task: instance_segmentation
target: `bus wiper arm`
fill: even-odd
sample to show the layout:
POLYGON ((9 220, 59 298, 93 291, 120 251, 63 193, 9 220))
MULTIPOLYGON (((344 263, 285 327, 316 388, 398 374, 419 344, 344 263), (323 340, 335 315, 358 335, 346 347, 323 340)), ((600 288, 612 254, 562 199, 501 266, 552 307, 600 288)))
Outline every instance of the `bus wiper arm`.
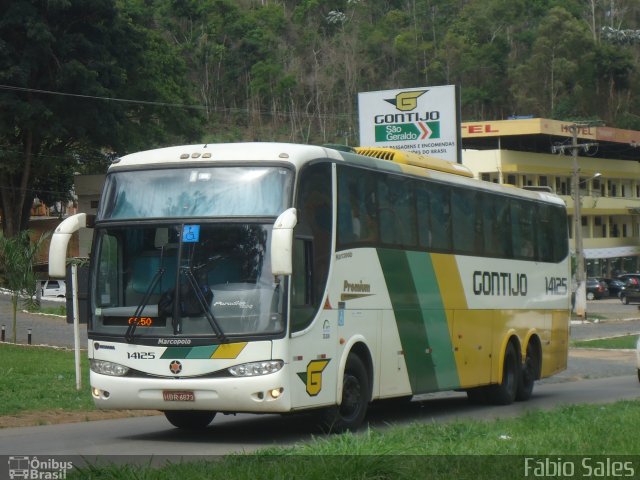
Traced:
POLYGON ((144 309, 147 305, 150 297, 157 284, 166 270, 161 266, 156 272, 140 303, 139 304, 136 309, 133 316, 133 321, 130 323, 126 333, 125 334, 125 338, 128 343, 132 342, 134 338, 134 333, 139 323, 140 317, 144 309))
POLYGON ((209 322, 214 332, 221 340, 223 342, 227 341, 225 334, 215 318, 212 312, 209 304, 206 300, 198 283, 194 276, 190 266, 185 270, 185 275, 189 283, 195 294, 195 296, 205 316, 209 322))

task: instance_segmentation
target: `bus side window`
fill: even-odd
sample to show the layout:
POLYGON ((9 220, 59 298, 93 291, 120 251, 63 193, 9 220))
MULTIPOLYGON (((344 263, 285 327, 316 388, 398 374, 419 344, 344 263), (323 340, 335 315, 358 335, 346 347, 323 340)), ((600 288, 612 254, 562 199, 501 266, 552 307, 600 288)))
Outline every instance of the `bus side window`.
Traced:
POLYGON ((538 253, 536 257, 538 261, 549 262, 553 257, 553 251, 552 253, 554 239, 553 238, 552 231, 553 233, 550 216, 550 207, 544 205, 540 205, 537 216, 534 218, 535 224, 534 231, 537 238, 538 253))
POLYGON ((519 200, 513 199, 511 203, 512 237, 514 252, 514 257, 528 260, 532 260, 536 258, 535 249, 535 236, 533 230, 533 221, 532 217, 533 209, 529 208, 525 203, 519 200))
POLYGON ((477 214, 481 196, 472 190, 458 188, 452 190, 452 217, 454 250, 456 253, 469 255, 473 254, 478 255, 482 255, 482 245, 483 241, 481 233, 482 229, 482 216, 477 214))
POLYGON ((513 258, 512 226, 511 221, 511 200, 506 198, 500 199, 494 197, 493 200, 495 205, 496 219, 496 231, 498 232, 500 249, 500 257, 505 258, 513 258))
POLYGON ((568 228, 567 221, 568 221, 566 213, 562 207, 556 206, 551 207, 551 215, 552 231, 557 233, 552 237, 553 245, 553 255, 552 262, 558 262, 564 259, 568 254, 568 228))
POLYGON ((339 247, 347 246, 355 244, 367 244, 376 243, 379 237, 378 206, 375 175, 367 171, 345 167, 338 167, 338 222, 337 243, 339 247))
POLYGON ((413 197, 413 182, 407 178, 389 176, 378 178, 378 187, 380 232, 382 243, 398 247, 415 246, 417 242, 415 203, 413 197))
POLYGON ((418 184, 416 190, 416 196, 418 232, 419 242, 420 247, 429 249, 432 245, 431 223, 430 212, 430 197, 429 190, 422 185, 418 184))
POLYGON ((450 252, 452 247, 451 242, 451 218, 450 197, 448 188, 434 183, 431 188, 431 199, 430 208, 432 243, 433 249, 443 251, 450 252))

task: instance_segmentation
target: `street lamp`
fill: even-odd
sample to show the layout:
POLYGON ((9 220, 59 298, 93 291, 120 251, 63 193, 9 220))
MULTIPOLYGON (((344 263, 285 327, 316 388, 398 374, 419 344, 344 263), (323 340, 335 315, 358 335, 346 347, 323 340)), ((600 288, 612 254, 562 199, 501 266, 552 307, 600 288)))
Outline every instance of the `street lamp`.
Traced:
POLYGON ((572 132, 572 141, 571 145, 555 145, 552 149, 552 153, 564 153, 567 148, 571 150, 573 159, 572 178, 571 187, 574 199, 574 227, 575 235, 574 239, 577 265, 576 272, 576 281, 577 287, 575 293, 574 311, 577 316, 585 318, 586 314, 586 284, 584 264, 582 229, 581 202, 580 184, 601 176, 599 172, 593 176, 580 182, 580 171, 578 165, 578 149, 582 148, 586 153, 590 147, 599 145, 596 143, 585 143, 578 145, 578 128, 586 127, 586 124, 581 124, 575 123, 567 127, 572 132))
MULTIPOLYGON (((572 190, 574 193, 574 237, 576 257, 576 281, 577 287, 575 295, 574 311, 577 317, 586 318, 586 278, 584 264, 584 253, 582 231, 581 196, 580 189, 580 185, 601 176, 601 174, 597 173, 591 177, 582 181, 581 182, 579 177, 580 171, 578 167, 577 156, 577 148, 573 148, 573 155, 572 190)), ((575 129, 574 131, 574 141, 576 141, 575 129)))

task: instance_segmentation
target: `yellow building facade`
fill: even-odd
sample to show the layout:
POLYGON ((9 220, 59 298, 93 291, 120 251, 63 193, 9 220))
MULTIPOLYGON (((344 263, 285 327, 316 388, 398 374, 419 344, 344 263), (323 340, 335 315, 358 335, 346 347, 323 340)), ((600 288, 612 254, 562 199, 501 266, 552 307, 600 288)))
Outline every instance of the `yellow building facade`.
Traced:
POLYGON ((463 163, 472 170, 477 178, 497 183, 510 184, 520 187, 548 187, 566 201, 570 217, 569 224, 571 240, 575 239, 574 204, 577 195, 572 190, 572 180, 574 173, 573 144, 577 144, 577 174, 580 180, 579 198, 581 202, 581 215, 583 246, 588 276, 613 277, 621 273, 640 271, 640 132, 606 127, 586 126, 569 122, 537 118, 486 122, 467 122, 462 124, 463 163))

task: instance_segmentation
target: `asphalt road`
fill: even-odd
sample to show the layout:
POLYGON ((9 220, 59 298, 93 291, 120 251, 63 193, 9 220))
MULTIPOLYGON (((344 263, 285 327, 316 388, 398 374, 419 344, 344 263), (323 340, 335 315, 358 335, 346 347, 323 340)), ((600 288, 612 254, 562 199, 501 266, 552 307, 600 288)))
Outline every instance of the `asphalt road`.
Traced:
MULTIPOLYGON (((27 344, 29 331, 31 329, 31 339, 33 345, 46 345, 70 348, 74 347, 73 325, 66 322, 66 318, 61 316, 43 315, 34 314, 23 311, 22 303, 19 303, 16 320, 17 343, 27 344)), ((13 312, 10 295, 4 291, 0 291, 0 329, 3 325, 5 329, 5 341, 11 341, 13 329, 13 312)), ((41 301, 42 307, 56 307, 65 304, 65 299, 53 298, 41 301)), ((80 325, 80 332, 81 348, 87 349, 87 333, 85 325, 80 325)))

